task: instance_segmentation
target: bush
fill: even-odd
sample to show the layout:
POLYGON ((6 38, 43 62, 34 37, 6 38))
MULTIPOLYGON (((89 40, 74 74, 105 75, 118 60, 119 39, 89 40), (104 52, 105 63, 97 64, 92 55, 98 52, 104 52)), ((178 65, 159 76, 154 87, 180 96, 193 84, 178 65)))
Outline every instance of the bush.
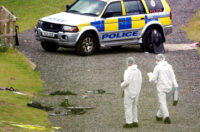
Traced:
POLYGON ((9 46, 1 42, 0 43, 0 52, 4 52, 8 51, 9 47, 9 46))

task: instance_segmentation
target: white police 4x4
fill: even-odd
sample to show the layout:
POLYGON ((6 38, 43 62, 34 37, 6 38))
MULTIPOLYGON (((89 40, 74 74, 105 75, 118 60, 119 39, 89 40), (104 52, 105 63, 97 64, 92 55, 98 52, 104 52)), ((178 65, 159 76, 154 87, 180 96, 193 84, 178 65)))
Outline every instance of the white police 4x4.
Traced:
POLYGON ((172 28, 171 21, 172 16, 170 8, 166 1, 167 0, 78 0, 71 5, 67 5, 67 8, 66 12, 63 12, 42 18, 39 21, 36 27, 35 26, 36 38, 37 40, 41 41, 41 46, 47 51, 54 51, 61 47, 72 47, 76 48, 76 52, 80 55, 90 55, 94 53, 94 51, 100 47, 119 47, 125 45, 136 44, 140 44, 142 48, 146 51, 151 51, 157 53, 164 52, 163 42, 165 42, 165 35, 166 35, 172 32, 172 28))

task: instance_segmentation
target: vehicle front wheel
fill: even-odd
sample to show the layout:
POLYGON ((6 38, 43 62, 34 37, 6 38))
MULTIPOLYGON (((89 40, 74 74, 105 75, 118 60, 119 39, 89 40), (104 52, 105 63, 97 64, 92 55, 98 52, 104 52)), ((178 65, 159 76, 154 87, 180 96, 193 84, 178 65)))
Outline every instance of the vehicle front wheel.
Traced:
POLYGON ((156 29, 150 29, 146 31, 143 37, 143 44, 142 42, 141 47, 143 50, 144 51, 152 52, 157 54, 160 53, 165 53, 165 50, 163 44, 163 38, 160 32, 156 29))
POLYGON ((84 56, 88 56, 93 54, 97 47, 97 40, 95 36, 91 33, 87 32, 89 33, 84 33, 80 38, 76 46, 76 51, 78 55, 84 56))
POLYGON ((41 45, 44 50, 49 51, 55 51, 60 47, 58 45, 53 43, 41 42, 41 45))

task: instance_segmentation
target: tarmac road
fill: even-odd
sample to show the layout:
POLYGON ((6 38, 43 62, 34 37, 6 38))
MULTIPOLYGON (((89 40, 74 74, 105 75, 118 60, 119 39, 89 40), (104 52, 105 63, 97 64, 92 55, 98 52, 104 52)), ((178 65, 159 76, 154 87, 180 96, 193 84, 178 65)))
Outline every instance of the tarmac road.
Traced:
MULTIPOLYGON (((76 55, 74 49, 59 49, 59 51, 50 53, 43 50, 38 41, 35 40, 33 30, 28 30, 19 35, 20 45, 18 49, 37 65, 37 69, 41 71, 41 77, 44 82, 45 91, 42 93, 48 94, 54 91, 61 90, 68 90, 77 93, 77 96, 69 96, 69 103, 84 106, 94 106, 95 108, 82 115, 52 116, 49 117, 51 122, 54 126, 59 126, 64 129, 57 131, 62 132, 115 132, 130 131, 153 132, 161 131, 174 132, 199 132, 200 128, 200 105, 199 101, 200 93, 200 58, 195 50, 189 48, 185 48, 185 45, 164 45, 168 48, 166 54, 167 60, 173 66, 180 89, 179 94, 181 98, 177 107, 172 106, 172 100, 169 100, 168 104, 170 115, 172 121, 172 125, 166 125, 155 121, 155 117, 158 107, 157 95, 155 85, 148 82, 147 73, 152 71, 155 65, 155 54, 149 54, 147 55, 140 51, 139 46, 132 46, 124 47, 120 50, 104 49, 92 56, 86 57, 81 57, 76 55), (120 88, 120 84, 125 68, 125 59, 130 56, 134 56, 138 65, 139 69, 141 69, 143 77, 143 84, 139 99, 138 111, 139 123, 139 128, 128 130, 121 128, 125 122, 124 115, 123 98, 121 97, 122 89, 120 88), (87 99, 83 99, 82 97, 87 90, 95 90, 97 89, 102 89, 109 92, 113 94, 94 95, 89 93, 87 99)), ((192 9, 197 10, 197 5, 200 5, 200 1, 191 0, 192 2, 191 7, 183 8, 184 5, 190 0, 182 0, 182 3, 179 1, 168 0, 173 10, 175 28, 174 33, 167 38, 167 43, 191 43, 179 29, 180 24, 185 24, 194 13, 192 9), (183 10, 184 8, 184 12, 190 12, 190 13, 184 22, 183 20, 183 10)), ((56 111, 66 111, 58 105, 64 100, 65 96, 40 96, 40 100, 44 105, 53 105, 56 111)))

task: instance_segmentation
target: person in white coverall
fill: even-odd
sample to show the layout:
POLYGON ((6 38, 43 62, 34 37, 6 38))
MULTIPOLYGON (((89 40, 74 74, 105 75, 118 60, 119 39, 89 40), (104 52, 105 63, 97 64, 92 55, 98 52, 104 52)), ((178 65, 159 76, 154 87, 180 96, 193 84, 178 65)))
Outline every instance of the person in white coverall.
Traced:
POLYGON ((160 106, 160 107, 157 113, 156 118, 157 121, 162 121, 163 117, 164 119, 164 123, 166 124, 170 124, 171 122, 170 117, 169 119, 169 114, 167 104, 167 99, 172 93, 172 88, 174 88, 178 87, 178 86, 174 72, 172 66, 166 61, 165 60, 165 56, 162 54, 158 54, 156 57, 156 61, 157 65, 155 67, 153 72, 152 77, 149 81, 151 82, 152 81, 156 83, 157 85, 158 98, 160 106))
POLYGON ((137 109, 138 100, 139 94, 141 89, 142 79, 141 71, 138 69, 136 64, 134 58, 130 57, 128 59, 127 57, 127 62, 128 68, 125 70, 124 75, 124 79, 121 84, 121 87, 124 88, 124 102, 125 112, 126 124, 122 127, 127 128, 138 127, 137 109))

